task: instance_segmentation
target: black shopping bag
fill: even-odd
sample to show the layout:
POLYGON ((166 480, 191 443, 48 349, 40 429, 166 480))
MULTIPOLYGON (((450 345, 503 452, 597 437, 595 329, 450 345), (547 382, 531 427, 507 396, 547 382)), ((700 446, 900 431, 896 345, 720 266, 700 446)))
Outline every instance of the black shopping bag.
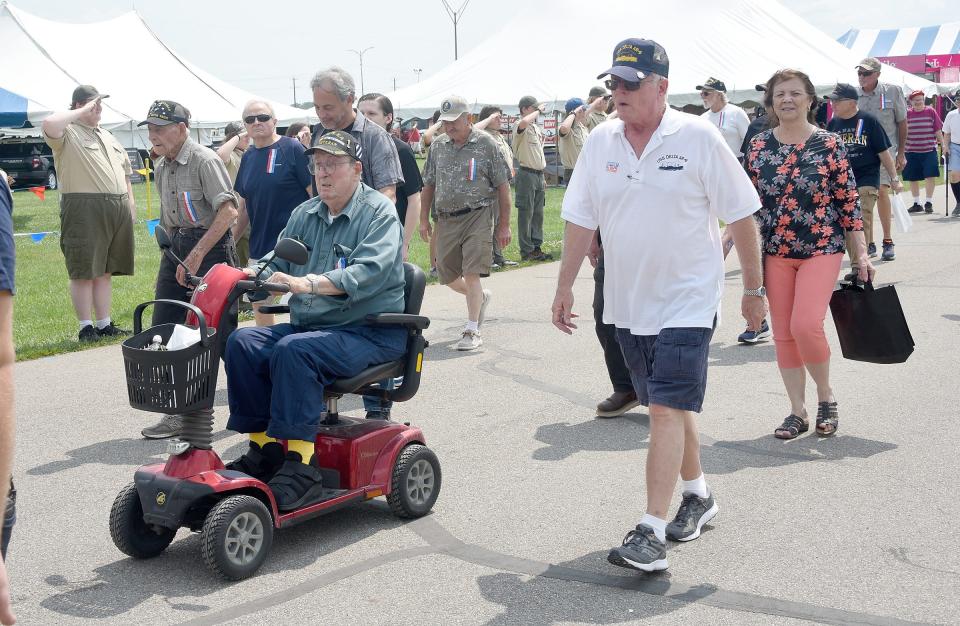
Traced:
POLYGON ((864 284, 855 280, 851 283, 841 283, 839 288, 833 292, 830 302, 830 307, 840 341, 843 356, 848 359, 883 364, 905 362, 913 351, 915 345, 894 286, 890 285, 875 290, 871 281, 864 284))

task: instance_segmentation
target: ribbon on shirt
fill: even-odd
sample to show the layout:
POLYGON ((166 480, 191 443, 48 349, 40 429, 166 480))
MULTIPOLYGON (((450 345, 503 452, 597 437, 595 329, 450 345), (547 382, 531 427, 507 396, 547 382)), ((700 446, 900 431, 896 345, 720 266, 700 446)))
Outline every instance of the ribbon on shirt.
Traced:
POLYGON ((468 163, 467 180, 472 182, 476 180, 476 158, 471 158, 468 163))
POLYGON ((864 124, 864 120, 863 119, 859 119, 857 123, 856 129, 855 132, 855 139, 859 139, 861 137, 863 129, 864 124))
POLYGON ((276 155, 277 151, 275 148, 271 148, 268 153, 266 165, 266 173, 270 174, 274 173, 276 164, 276 155))
POLYGON ((191 195, 189 191, 184 191, 181 195, 184 207, 184 209, 188 219, 195 224, 199 221, 195 208, 192 201, 191 195))

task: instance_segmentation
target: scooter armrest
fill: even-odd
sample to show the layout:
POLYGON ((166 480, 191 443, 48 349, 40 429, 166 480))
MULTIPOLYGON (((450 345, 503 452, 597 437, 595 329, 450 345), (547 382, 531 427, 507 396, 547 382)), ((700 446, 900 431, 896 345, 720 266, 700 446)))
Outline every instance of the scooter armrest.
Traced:
POLYGON ((285 314, 290 312, 290 307, 286 304, 272 304, 270 305, 263 305, 258 308, 259 312, 263 314, 285 314))
POLYGON ((431 321, 426 316, 400 313, 382 313, 368 315, 365 319, 367 324, 376 326, 399 325, 412 329, 422 330, 428 328, 431 321))

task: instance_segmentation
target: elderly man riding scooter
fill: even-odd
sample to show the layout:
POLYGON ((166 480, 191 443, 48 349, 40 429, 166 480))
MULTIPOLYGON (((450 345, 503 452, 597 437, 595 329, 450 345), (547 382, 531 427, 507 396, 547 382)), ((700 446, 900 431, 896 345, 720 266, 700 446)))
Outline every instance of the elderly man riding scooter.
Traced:
POLYGON ((310 171, 315 175, 318 196, 296 207, 280 237, 297 238, 309 247, 309 261, 301 267, 277 258, 260 277, 290 286, 290 323, 237 329, 228 339, 225 357, 230 413, 227 429, 250 434, 249 451, 226 466, 266 482, 275 496, 279 510, 286 511, 303 507, 321 495, 323 484, 313 448, 324 403, 323 390, 335 379, 353 376, 370 366, 401 358, 406 352, 407 331, 401 327, 363 325, 365 316, 374 313, 401 313, 404 309, 404 277, 402 261, 402 229, 389 198, 362 183, 359 145, 347 132, 337 131, 323 135, 311 149, 310 171), (287 440, 286 454, 279 440, 287 440))

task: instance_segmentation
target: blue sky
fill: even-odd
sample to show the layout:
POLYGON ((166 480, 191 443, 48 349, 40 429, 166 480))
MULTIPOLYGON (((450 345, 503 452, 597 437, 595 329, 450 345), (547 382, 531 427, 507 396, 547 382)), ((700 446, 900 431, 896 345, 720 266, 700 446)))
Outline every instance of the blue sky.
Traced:
MULTIPOLYGON (((196 65, 251 92, 283 102, 293 101, 293 78, 297 78, 297 99, 308 100, 308 83, 315 70, 334 64, 343 66, 359 78, 358 56, 348 50, 374 47, 364 55, 364 90, 386 92, 416 82, 416 69, 422 69, 424 78, 453 60, 453 27, 439 0, 411 0, 346 2, 277 0, 14 0, 13 5, 47 19, 70 22, 97 21, 114 17, 135 8, 166 44, 196 65)), ((960 0, 783 0, 783 4, 834 38, 853 28, 869 28, 930 25, 960 20, 960 0)), ((500 27, 522 3, 508 0, 470 0, 459 27, 460 54, 481 43, 486 36, 500 27)), ((544 54, 562 57, 564 50, 545 47, 544 54)), ((452 6, 459 6, 464 0, 449 0, 452 6)))

